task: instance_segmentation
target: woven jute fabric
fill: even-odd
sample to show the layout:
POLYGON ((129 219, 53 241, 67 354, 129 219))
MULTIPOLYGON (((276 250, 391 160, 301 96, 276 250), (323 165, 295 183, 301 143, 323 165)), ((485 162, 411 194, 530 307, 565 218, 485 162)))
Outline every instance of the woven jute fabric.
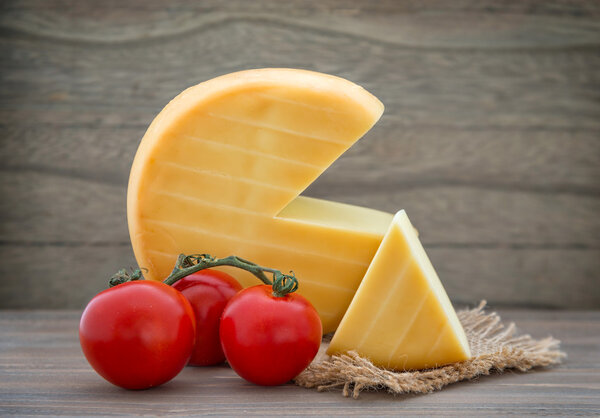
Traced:
POLYGON ((536 367, 545 367, 559 363, 567 355, 559 349, 560 341, 550 337, 537 340, 528 335, 517 335, 515 324, 504 325, 497 314, 484 312, 485 300, 477 308, 457 312, 459 319, 463 326, 471 348, 472 356, 470 360, 426 370, 397 372, 376 367, 367 359, 353 352, 342 355, 329 356, 325 354, 328 343, 323 342, 320 352, 308 368, 294 379, 297 385, 322 391, 341 387, 343 396, 357 398, 362 390, 384 390, 394 394, 419 393, 427 393, 441 389, 449 384, 508 369, 514 369, 524 372, 536 367))

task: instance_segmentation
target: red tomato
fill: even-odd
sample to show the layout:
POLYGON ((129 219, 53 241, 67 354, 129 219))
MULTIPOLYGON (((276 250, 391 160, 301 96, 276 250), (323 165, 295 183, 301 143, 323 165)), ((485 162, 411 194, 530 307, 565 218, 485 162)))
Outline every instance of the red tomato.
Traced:
POLYGON ((181 292, 188 300, 193 308, 196 319, 196 343, 189 364, 196 366, 206 366, 221 363, 226 359, 221 346, 219 335, 219 322, 226 303, 243 288, 233 277, 226 273, 216 270, 205 269, 190 275, 176 282, 173 287, 181 292))
POLYGON ((230 300, 223 313, 220 325, 221 342, 227 360, 231 366, 242 378, 260 385, 279 385, 291 380, 306 368, 318 352, 322 335, 322 324, 316 311, 307 299, 295 293, 288 294, 282 297, 274 297, 270 285, 258 285, 241 291, 230 300))
POLYGON ((143 389, 159 385, 170 380, 178 374, 188 362, 193 348, 195 332, 195 320, 193 311, 189 303, 181 293, 166 284, 151 281, 141 280, 121 284, 100 293, 92 299, 83 312, 79 329, 80 341, 84 354, 91 365, 100 375, 113 384, 128 389, 143 389))

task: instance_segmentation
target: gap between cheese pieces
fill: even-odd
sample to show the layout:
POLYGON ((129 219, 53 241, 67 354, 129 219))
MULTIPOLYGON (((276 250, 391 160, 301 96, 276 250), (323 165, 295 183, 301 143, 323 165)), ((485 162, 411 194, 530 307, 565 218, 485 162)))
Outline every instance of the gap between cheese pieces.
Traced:
POLYGON ((421 369, 434 367, 469 359, 471 355, 466 336, 453 307, 404 210, 396 214, 371 264, 337 330, 327 350, 328 354, 340 354, 352 350, 369 359, 377 366, 398 370, 421 369))
MULTIPOLYGON (((128 189, 128 220, 133 249, 139 266, 148 269, 147 279, 162 280, 172 271, 178 253, 208 253, 218 257, 235 255, 284 272, 293 270, 300 282, 299 293, 308 298, 319 312, 325 333, 334 331, 347 308, 394 215, 375 210, 299 196, 334 161, 373 126, 383 112, 383 104, 360 86, 338 77, 302 70, 282 69, 261 69, 244 71, 219 77, 187 89, 169 103, 153 121, 141 142, 132 165, 128 189)), ((248 273, 232 268, 223 268, 245 286, 259 284, 258 280, 248 273)))

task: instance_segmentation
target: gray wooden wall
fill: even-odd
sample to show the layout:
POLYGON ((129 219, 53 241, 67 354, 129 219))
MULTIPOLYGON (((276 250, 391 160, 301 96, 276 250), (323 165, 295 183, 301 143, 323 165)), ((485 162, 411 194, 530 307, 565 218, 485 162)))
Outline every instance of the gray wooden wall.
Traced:
POLYGON ((600 308, 600 1, 339 1, 97 1, 0 1, 0 308, 79 308, 105 285, 107 277, 120 267, 134 265, 126 224, 126 184, 133 155, 145 129, 162 107, 184 88, 223 73, 255 67, 297 67, 339 75, 365 86, 386 104, 386 112, 378 125, 310 187, 306 194, 391 211, 404 207, 413 221, 453 301, 470 304, 486 297, 492 304, 566 308, 600 308))

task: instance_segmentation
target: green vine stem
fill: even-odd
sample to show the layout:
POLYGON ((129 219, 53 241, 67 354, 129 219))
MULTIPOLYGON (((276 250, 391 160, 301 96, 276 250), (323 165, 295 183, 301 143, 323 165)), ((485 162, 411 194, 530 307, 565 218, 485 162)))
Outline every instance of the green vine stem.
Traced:
MULTIPOLYGON (((272 286, 274 296, 281 297, 294 292, 298 289, 299 284, 293 272, 287 275, 278 270, 260 266, 252 262, 236 256, 230 256, 220 259, 207 254, 194 254, 190 255, 180 254, 177 259, 176 264, 172 272, 163 282, 168 285, 172 285, 181 279, 189 275, 205 269, 221 266, 229 266, 239 268, 249 272, 258 278, 265 284, 272 286), (273 280, 270 280, 265 273, 271 273, 273 280)), ((143 280, 143 276, 141 270, 135 270, 130 275, 124 268, 111 277, 109 281, 110 287, 129 281, 143 280)))
POLYGON ((142 269, 138 269, 132 270, 132 273, 129 273, 126 269, 122 269, 109 278, 109 287, 113 287, 126 282, 140 280, 144 280, 142 269))
POLYGON ((194 254, 190 255, 180 254, 177 260, 175 267, 172 272, 162 283, 172 285, 182 278, 204 269, 222 266, 229 266, 239 268, 247 271, 255 276, 265 284, 273 286, 273 296, 281 297, 294 292, 298 289, 298 282, 293 272, 289 275, 284 274, 278 270, 260 266, 252 262, 237 256, 230 256, 220 259, 207 254, 194 254), (274 279, 270 280, 264 273, 270 273, 274 279))

